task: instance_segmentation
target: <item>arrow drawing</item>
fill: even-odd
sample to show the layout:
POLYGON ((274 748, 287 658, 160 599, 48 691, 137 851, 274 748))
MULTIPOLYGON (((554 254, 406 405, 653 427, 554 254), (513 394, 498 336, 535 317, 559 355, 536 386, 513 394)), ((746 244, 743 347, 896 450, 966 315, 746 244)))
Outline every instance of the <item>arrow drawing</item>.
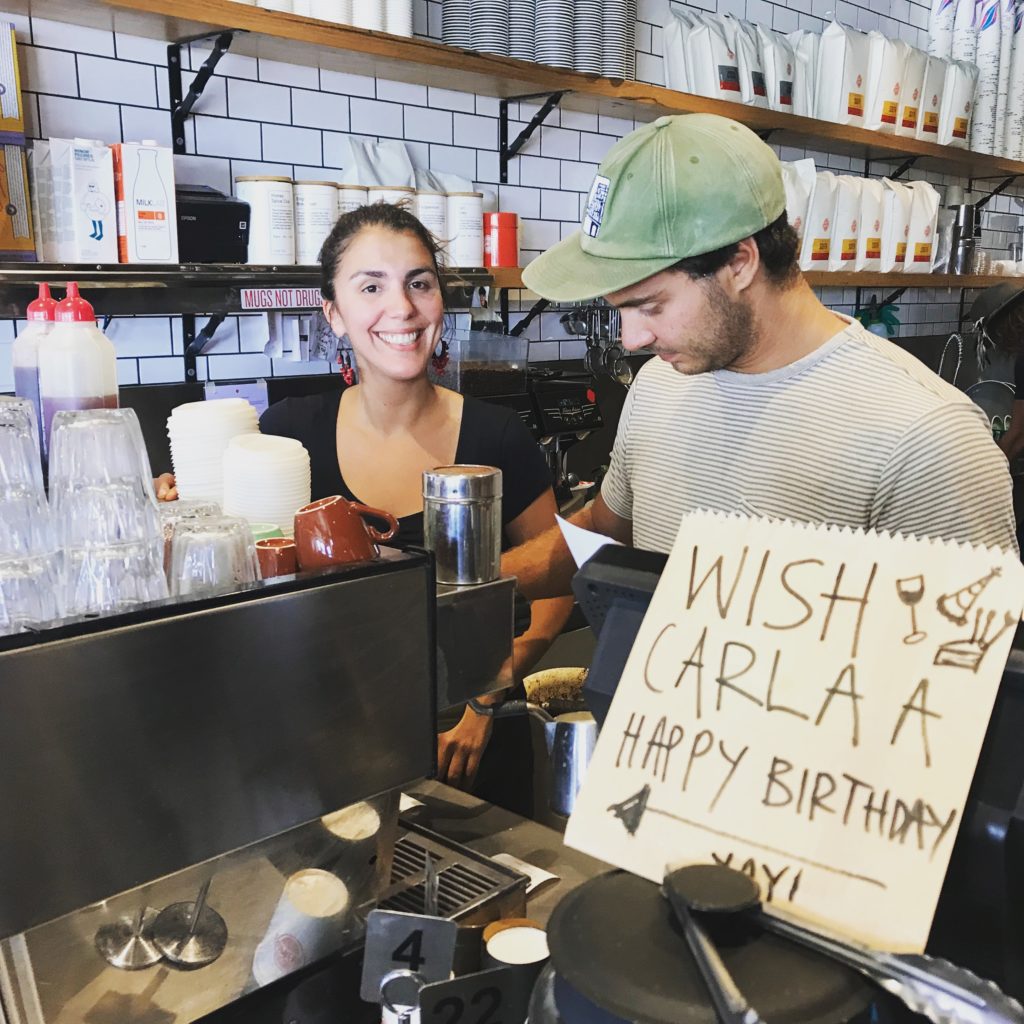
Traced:
POLYGON ((648 784, 619 803, 609 805, 607 809, 623 826, 631 836, 635 836, 646 813, 663 817, 720 838, 742 843, 751 847, 782 856, 794 861, 834 874, 869 884, 884 889, 888 888, 885 882, 873 877, 846 870, 829 864, 799 856, 790 851, 767 845, 742 836, 719 830, 650 805, 651 786, 648 784))

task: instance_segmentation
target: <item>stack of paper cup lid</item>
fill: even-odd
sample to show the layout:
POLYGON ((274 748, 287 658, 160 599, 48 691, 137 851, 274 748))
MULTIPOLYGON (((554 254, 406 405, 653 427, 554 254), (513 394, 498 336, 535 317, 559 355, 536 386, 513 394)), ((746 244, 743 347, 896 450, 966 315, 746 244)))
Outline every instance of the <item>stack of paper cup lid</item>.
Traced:
POLYGON ((534 37, 535 29, 535 0, 509 0, 509 56, 517 59, 531 61, 535 59, 534 37))
POLYGON ((235 437, 223 452, 223 507, 226 515, 240 516, 252 523, 276 523, 284 536, 292 536, 295 511, 310 502, 311 492, 310 462, 308 452, 299 441, 289 438, 254 433, 235 437))
POLYGON ((352 24, 356 27, 374 31, 384 31, 385 25, 385 7, 381 0, 352 0, 352 24))
POLYGON ((311 16, 317 19, 338 24, 350 24, 352 20, 352 0, 309 0, 311 16))
POLYGON ((574 33, 574 63, 576 71, 600 75, 602 71, 602 58, 604 47, 603 22, 603 0, 577 0, 575 12, 574 33))
POLYGON ((442 40, 445 44, 468 50, 472 46, 471 15, 473 0, 444 0, 442 10, 442 40))
POLYGON ((385 31, 391 34, 410 38, 413 34, 413 23, 412 0, 385 0, 385 31))
POLYGON ((574 5, 572 0, 547 0, 536 6, 535 41, 535 60, 551 66, 570 69, 574 68, 574 5))
POLYGON ((606 77, 631 79, 635 71, 635 33, 636 5, 635 0, 606 0, 603 6, 603 12, 601 73, 606 77))
POLYGON ((509 0, 474 0, 471 29, 472 49, 478 52, 490 53, 507 57, 509 50, 509 0))
POLYGON ((258 430, 258 417, 253 405, 241 398, 229 398, 189 403, 176 407, 167 422, 173 468, 180 497, 186 500, 203 500, 221 503, 223 495, 223 454, 232 438, 242 434, 255 434, 258 430))

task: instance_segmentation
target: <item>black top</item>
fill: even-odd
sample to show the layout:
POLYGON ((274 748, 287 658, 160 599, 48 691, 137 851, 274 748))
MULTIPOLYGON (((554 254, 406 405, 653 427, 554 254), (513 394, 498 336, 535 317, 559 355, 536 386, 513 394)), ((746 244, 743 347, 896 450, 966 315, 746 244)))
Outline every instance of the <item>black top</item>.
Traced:
MULTIPOLYGON (((465 396, 455 460, 458 464, 492 465, 503 471, 502 523, 506 525, 517 517, 551 486, 550 475, 537 443, 514 411, 465 396)), ((301 442, 309 453, 311 465, 311 500, 340 495, 351 501, 363 501, 349 489, 340 471, 336 445, 336 424, 342 394, 341 390, 304 397, 287 398, 269 407, 261 417, 260 428, 263 433, 293 438, 301 442)), ((400 545, 423 545, 423 513, 418 513, 399 519, 400 529, 394 542, 400 545)))
POLYGON ((1024 401, 1024 351, 1017 358, 1015 364, 1015 401, 1024 401))

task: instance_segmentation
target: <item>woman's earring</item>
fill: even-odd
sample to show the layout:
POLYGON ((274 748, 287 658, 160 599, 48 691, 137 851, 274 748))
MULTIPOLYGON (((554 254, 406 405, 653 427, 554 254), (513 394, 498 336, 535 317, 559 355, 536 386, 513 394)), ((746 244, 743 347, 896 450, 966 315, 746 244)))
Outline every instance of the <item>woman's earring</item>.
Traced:
POLYGON ((442 374, 447 367, 449 360, 449 346, 447 340, 442 337, 440 341, 440 348, 432 355, 431 360, 432 366, 436 373, 442 374))

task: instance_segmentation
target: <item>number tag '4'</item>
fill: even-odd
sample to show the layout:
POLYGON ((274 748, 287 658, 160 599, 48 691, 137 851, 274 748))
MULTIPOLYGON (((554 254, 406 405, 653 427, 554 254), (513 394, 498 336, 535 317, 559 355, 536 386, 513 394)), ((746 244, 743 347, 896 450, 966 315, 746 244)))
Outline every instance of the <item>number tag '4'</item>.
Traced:
POLYGON ((448 979, 452 969, 457 930, 456 922, 428 916, 388 911, 374 910, 368 917, 360 995, 366 1002, 380 1002, 380 985, 385 976, 396 970, 407 970, 416 973, 427 983, 448 979))

